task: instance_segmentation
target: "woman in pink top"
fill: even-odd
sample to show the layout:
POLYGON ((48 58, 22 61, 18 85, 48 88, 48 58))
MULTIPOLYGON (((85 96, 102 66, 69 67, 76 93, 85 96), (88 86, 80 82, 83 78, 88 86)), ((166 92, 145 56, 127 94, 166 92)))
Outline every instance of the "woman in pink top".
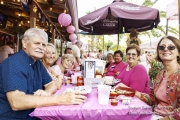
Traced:
POLYGON ((52 70, 51 65, 55 62, 56 58, 57 55, 55 54, 57 54, 55 46, 51 43, 48 43, 46 47, 46 50, 42 59, 42 62, 44 66, 49 74, 51 76, 52 80, 56 81, 56 83, 57 83, 59 90, 62 84, 62 77, 64 77, 57 74, 52 70))
POLYGON ((170 36, 166 36, 161 39, 158 44, 156 49, 157 53, 157 58, 156 58, 158 61, 163 63, 164 67, 164 69, 160 71, 157 75, 155 80, 154 81, 154 86, 150 94, 146 94, 136 91, 135 95, 148 104, 155 107, 153 107, 153 111, 155 114, 153 115, 153 119, 166 120, 180 120, 180 40, 174 37, 170 36))
POLYGON ((128 46, 126 50, 126 57, 128 65, 126 65, 122 72, 121 71, 121 75, 120 73, 117 78, 121 80, 122 83, 120 84, 121 86, 123 82, 123 84, 136 90, 140 92, 147 93, 151 92, 150 91, 149 82, 149 77, 146 70, 144 66, 140 64, 138 64, 138 59, 139 61, 141 51, 138 45, 134 44, 132 44, 128 46))
POLYGON ((119 73, 123 70, 126 65, 126 63, 122 60, 123 56, 123 53, 119 50, 118 50, 114 52, 114 61, 116 62, 111 63, 105 70, 104 75, 109 76, 114 76, 115 79, 119 73))

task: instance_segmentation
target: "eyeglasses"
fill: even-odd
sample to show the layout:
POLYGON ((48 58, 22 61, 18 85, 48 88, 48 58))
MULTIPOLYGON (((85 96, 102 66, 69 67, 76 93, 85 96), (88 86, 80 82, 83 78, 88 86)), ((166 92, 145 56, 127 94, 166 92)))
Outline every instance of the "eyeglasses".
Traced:
MULTIPOLYGON (((170 50, 175 50, 176 46, 167 46, 167 49, 170 50)), ((166 46, 158 46, 158 49, 161 50, 165 50, 166 46)))
POLYGON ((132 53, 128 53, 125 55, 130 56, 132 55, 134 57, 138 54, 132 53))

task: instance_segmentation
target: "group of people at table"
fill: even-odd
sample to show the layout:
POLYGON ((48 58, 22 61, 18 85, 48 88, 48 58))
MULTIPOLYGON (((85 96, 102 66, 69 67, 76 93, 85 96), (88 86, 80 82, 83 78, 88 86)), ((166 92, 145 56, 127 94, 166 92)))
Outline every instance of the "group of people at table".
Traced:
MULTIPOLYGON (((54 96, 53 93, 59 89, 60 89, 63 81, 63 75, 65 70, 69 69, 73 66, 74 62, 74 56, 70 54, 66 54, 62 56, 60 64, 52 66, 56 59, 56 49, 54 45, 48 42, 48 37, 47 33, 40 29, 36 28, 29 28, 24 34, 22 41, 22 50, 12 56, 8 58, 0 64, 0 119, 4 120, 19 119, 25 120, 30 119, 38 119, 28 115, 37 107, 59 105, 64 105, 81 104, 86 102, 86 93, 82 91, 69 92, 65 92, 59 95, 54 96)), ((138 45, 132 44, 127 46, 126 53, 126 63, 123 59, 123 53, 119 50, 115 51, 113 56, 114 60, 105 70, 105 75, 110 76, 114 76, 122 81, 117 86, 129 87, 135 90, 135 96, 137 97, 149 105, 153 107, 154 113, 153 118, 163 120, 176 120, 180 119, 180 66, 179 68, 180 60, 180 41, 176 38, 172 36, 164 36, 159 42, 157 46, 157 60, 163 64, 164 68, 158 73, 154 82, 154 86, 150 90, 149 83, 149 77, 147 72, 144 66, 138 63, 140 57, 141 51, 138 45)))

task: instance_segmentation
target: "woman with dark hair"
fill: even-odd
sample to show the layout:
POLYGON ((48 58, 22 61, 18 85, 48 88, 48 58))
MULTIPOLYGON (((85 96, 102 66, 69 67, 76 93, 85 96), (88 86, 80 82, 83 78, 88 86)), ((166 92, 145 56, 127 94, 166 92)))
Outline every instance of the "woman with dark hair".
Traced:
POLYGON ((156 59, 164 65, 164 69, 158 72, 154 81, 154 85, 152 90, 151 90, 150 94, 147 94, 136 91, 135 95, 142 100, 148 104, 155 107, 152 108, 155 114, 154 116, 153 114, 153 119, 166 120, 180 120, 180 40, 174 37, 170 36, 166 36, 161 39, 158 44, 157 47, 156 52, 157 50, 157 55, 156 59))
POLYGON ((139 60, 141 54, 141 50, 139 46, 135 44, 132 44, 128 46, 126 50, 126 59, 128 64, 125 66, 121 73, 122 74, 119 74, 117 78, 121 80, 122 83, 119 84, 119 86, 124 86, 124 85, 129 87, 133 89, 144 93, 148 93, 150 92, 149 81, 149 77, 147 72, 144 66, 140 64, 138 64, 138 60, 139 60))
POLYGON ((114 62, 113 54, 112 53, 108 53, 106 58, 107 62, 106 63, 105 68, 108 68, 109 65, 114 62))
POLYGON ((123 70, 126 65, 126 64, 123 60, 123 55, 122 51, 118 50, 114 52, 114 62, 112 63, 105 69, 104 76, 114 76, 115 79, 119 73, 123 70))

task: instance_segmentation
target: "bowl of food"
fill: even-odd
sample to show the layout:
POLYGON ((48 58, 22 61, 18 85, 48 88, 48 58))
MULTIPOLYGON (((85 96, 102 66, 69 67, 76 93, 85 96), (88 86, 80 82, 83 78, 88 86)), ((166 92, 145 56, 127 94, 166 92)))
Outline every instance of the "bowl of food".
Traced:
POLYGON ((115 91, 110 91, 110 98, 112 99, 117 97, 118 96, 120 95, 115 91))

